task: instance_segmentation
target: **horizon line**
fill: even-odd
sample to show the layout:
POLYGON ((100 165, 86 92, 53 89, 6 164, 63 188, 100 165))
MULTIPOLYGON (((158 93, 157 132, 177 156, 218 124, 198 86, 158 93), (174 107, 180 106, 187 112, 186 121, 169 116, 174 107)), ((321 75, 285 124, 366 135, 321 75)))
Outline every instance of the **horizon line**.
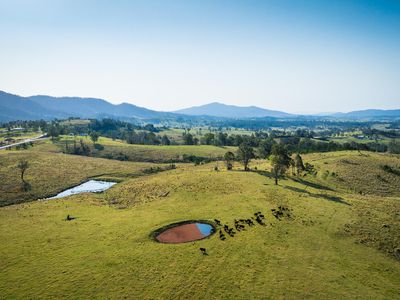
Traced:
POLYGON ((400 110, 400 107, 394 108, 363 108, 355 109, 348 111, 344 111, 318 112, 289 112, 285 110, 268 108, 263 107, 254 105, 249 105, 245 106, 233 104, 229 104, 219 101, 213 101, 198 105, 194 105, 176 109, 171 111, 165 110, 160 110, 137 105, 133 103, 124 101, 117 103, 111 101, 104 98, 95 97, 89 96, 55 96, 48 94, 35 94, 26 96, 12 92, 8 92, 1 89, 0 92, 17 96, 24 98, 42 96, 56 98, 72 98, 91 99, 102 100, 114 105, 129 104, 138 107, 160 112, 173 113, 181 110, 188 109, 196 107, 200 107, 212 104, 220 104, 228 106, 232 106, 242 108, 250 108, 250 107, 281 112, 296 115, 306 115, 315 116, 317 115, 322 116, 332 114, 344 113, 349 113, 358 111, 377 110, 400 110))

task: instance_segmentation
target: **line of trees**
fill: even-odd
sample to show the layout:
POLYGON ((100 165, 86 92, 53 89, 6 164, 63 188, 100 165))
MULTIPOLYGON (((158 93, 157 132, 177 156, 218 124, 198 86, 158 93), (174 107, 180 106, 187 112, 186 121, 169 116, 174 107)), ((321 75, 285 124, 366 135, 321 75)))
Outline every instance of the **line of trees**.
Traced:
MULTIPOLYGON (((300 177, 300 173, 304 171, 314 174, 315 172, 313 165, 307 163, 304 165, 301 155, 298 152, 292 159, 291 154, 286 145, 280 143, 276 143, 272 145, 270 153, 268 156, 272 166, 271 172, 274 177, 275 183, 277 186, 279 178, 283 176, 287 172, 290 167, 292 167, 292 173, 300 177)), ((249 164, 252 159, 257 157, 253 147, 246 143, 242 143, 238 148, 236 155, 233 152, 229 151, 225 153, 224 158, 227 170, 232 170, 233 165, 234 161, 238 161, 242 163, 245 171, 249 171, 249 164)))
MULTIPOLYGON (((395 140, 388 144, 377 142, 361 143, 353 142, 339 143, 327 140, 321 136, 325 135, 340 134, 342 129, 338 128, 332 128, 328 130, 318 132, 319 137, 316 140, 314 131, 307 129, 298 129, 294 131, 276 130, 272 130, 268 132, 258 131, 250 135, 236 134, 230 134, 221 131, 202 133, 198 139, 188 128, 182 136, 183 144, 188 145, 193 145, 238 146, 244 143, 256 149, 258 156, 265 158, 270 155, 274 144, 278 142, 284 144, 287 148, 289 152, 297 152, 302 153, 335 151, 346 150, 360 150, 367 151, 400 153, 400 148, 395 140)), ((48 133, 54 139, 60 135, 66 135, 71 134, 76 135, 103 136, 115 139, 120 139, 132 144, 161 145, 168 145, 177 143, 165 135, 159 134, 166 127, 158 128, 151 124, 141 126, 119 120, 107 119, 98 120, 94 119, 87 123, 83 122, 54 121, 48 122, 42 120, 38 121, 25 121, 11 122, 4 124, 8 129, 19 125, 23 128, 40 129, 48 133)), ((394 136, 400 135, 393 130, 386 132, 381 130, 371 129, 368 123, 362 129, 365 134, 369 136, 379 135, 394 136)), ((349 128, 360 126, 360 123, 346 123, 349 128)), ((97 140, 92 140, 95 145, 97 140)))

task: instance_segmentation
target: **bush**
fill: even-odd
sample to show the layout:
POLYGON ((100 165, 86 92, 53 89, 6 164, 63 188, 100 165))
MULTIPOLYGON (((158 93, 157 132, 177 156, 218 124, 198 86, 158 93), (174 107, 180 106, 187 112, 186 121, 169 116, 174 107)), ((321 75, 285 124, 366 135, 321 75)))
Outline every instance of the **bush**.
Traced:
POLYGON ((390 166, 385 164, 386 165, 381 166, 382 170, 384 170, 384 171, 395 175, 400 176, 400 170, 398 170, 390 166))
POLYGON ((316 176, 318 172, 317 171, 315 168, 315 166, 307 162, 306 164, 305 162, 305 171, 310 174, 315 176, 315 174, 316 176))

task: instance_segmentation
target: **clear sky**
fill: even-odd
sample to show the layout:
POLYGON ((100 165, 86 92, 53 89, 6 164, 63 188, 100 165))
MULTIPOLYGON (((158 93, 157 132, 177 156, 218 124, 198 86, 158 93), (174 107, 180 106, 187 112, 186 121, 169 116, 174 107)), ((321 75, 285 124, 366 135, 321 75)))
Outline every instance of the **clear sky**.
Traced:
POLYGON ((99 0, 0 0, 0 90, 22 95, 46 94, 56 96, 86 96, 102 98, 115 103, 127 102, 158 110, 172 110, 215 101, 238 105, 253 105, 295 113, 343 111, 370 108, 400 108, 400 1, 306 0, 291 1, 287 0, 242 1, 236 0, 174 0, 113 1, 99 0))

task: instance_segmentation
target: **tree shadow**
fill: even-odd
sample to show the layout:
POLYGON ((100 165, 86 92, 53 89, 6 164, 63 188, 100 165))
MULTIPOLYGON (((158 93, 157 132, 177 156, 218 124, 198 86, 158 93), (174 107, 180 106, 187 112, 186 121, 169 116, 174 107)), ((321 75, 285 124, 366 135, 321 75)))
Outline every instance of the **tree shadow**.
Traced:
POLYGON ((251 170, 251 172, 254 172, 258 174, 272 179, 273 177, 274 179, 274 176, 271 172, 263 170, 251 170))
POLYGON ((313 188, 318 189, 324 190, 333 191, 333 189, 329 187, 316 183, 310 182, 300 178, 292 178, 292 180, 296 182, 313 188))
POLYGON ((351 206, 351 204, 347 202, 342 198, 338 196, 328 195, 329 194, 312 193, 304 189, 299 188, 290 186, 281 186, 283 187, 290 190, 300 193, 304 193, 310 196, 311 197, 318 198, 334 202, 346 205, 351 206))

